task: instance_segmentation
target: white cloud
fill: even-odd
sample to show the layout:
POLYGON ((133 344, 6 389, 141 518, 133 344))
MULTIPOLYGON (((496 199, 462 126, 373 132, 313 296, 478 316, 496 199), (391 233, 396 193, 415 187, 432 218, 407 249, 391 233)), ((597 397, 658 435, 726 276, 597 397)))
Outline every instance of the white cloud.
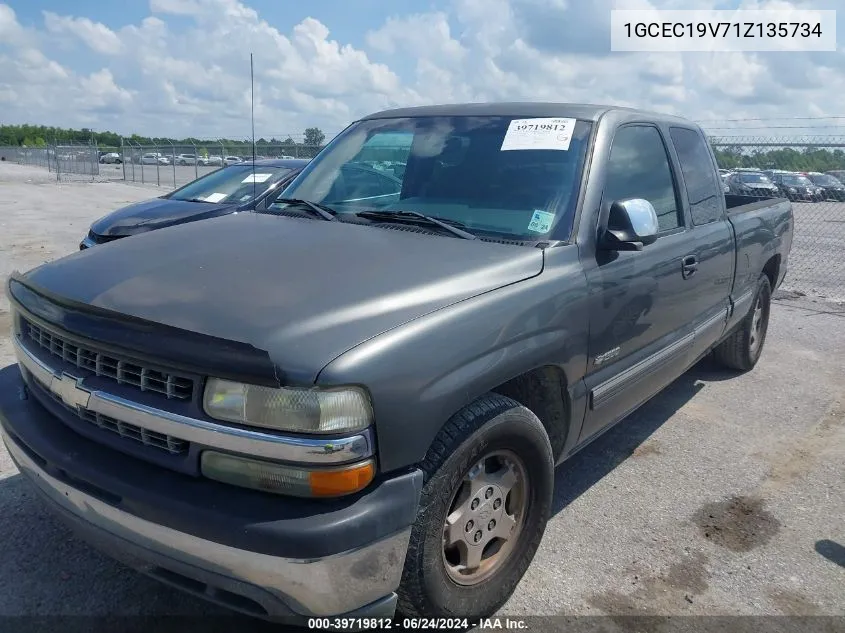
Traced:
MULTIPOLYGON (((309 17, 296 24, 272 23, 249 6, 249 0, 149 0, 150 15, 135 23, 113 29, 96 21, 97 15, 71 16, 45 12, 43 27, 22 27, 11 8, 0 1, 0 99, 6 120, 76 125, 153 135, 246 136, 249 129, 249 49, 255 53, 257 132, 263 136, 294 134, 314 125, 334 133, 355 117, 384 108, 427 103, 496 100, 531 100, 610 103, 670 111, 696 119, 835 115, 845 111, 845 57, 842 53, 788 54, 719 53, 715 54, 630 54, 609 52, 609 13, 611 8, 724 8, 726 0, 457 0, 436 10, 374 19, 358 46, 337 39, 329 25, 309 17), (55 48, 62 43, 83 44, 98 55, 81 67, 72 51, 55 48)), ((828 7, 837 0, 747 0, 742 8, 828 7)))
POLYGON ((178 15, 195 15, 201 13, 201 4, 195 0, 150 0, 150 10, 155 13, 162 13, 178 15))
POLYGON ((68 34, 77 38, 94 51, 105 55, 118 53, 122 51, 123 46, 120 39, 116 33, 103 24, 83 17, 61 16, 51 12, 44 11, 44 20, 46 29, 53 34, 68 34))
POLYGON ((22 34, 22 27, 17 23, 16 15, 12 8, 4 4, 0 4, 0 42, 6 42, 12 44, 16 43, 22 34))

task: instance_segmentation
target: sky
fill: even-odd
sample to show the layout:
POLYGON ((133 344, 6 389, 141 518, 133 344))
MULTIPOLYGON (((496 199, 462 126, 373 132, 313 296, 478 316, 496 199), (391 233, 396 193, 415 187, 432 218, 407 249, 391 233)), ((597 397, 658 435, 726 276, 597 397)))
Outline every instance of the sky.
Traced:
POLYGON ((845 2, 841 0, 308 0, 74 0, 0 0, 0 124, 30 123, 160 137, 243 138, 250 136, 250 52, 255 58, 255 116, 257 137, 299 137, 306 127, 319 126, 330 137, 359 116, 388 108, 423 104, 490 101, 543 101, 597 103, 639 107, 686 116, 716 130, 741 127, 743 134, 845 133, 845 2), (645 8, 841 9, 836 17, 840 43, 836 52, 800 53, 623 53, 610 51, 610 10, 645 8), (802 117, 834 117, 807 122, 802 117))

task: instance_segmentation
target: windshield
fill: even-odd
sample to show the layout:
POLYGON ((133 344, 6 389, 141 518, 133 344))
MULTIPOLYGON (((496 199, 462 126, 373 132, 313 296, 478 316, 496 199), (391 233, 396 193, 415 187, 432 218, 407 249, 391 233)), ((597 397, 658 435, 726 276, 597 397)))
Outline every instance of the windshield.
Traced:
POLYGON ((747 183, 768 183, 770 182, 769 178, 762 174, 750 173, 744 173, 740 175, 741 181, 747 183))
POLYGON ((256 166, 253 180, 253 169, 251 165, 225 167, 213 172, 196 180, 167 196, 170 200, 199 201, 218 203, 235 203, 240 204, 251 201, 253 197, 263 193, 292 171, 290 168, 278 167, 256 166))
POLYGON ((813 175, 809 176, 810 180, 814 183, 821 186, 828 187, 839 187, 843 186, 841 182, 834 177, 829 175, 823 174, 813 175))
POLYGON ((285 197, 303 199, 326 205, 341 215, 373 210, 388 212, 412 211, 458 224, 474 234, 521 240, 539 240, 555 231, 555 239, 568 240, 591 123, 569 119, 515 119, 511 117, 433 117, 367 120, 352 125, 319 154, 285 192, 285 197))
POLYGON ((784 184, 789 185, 800 186, 804 187, 812 185, 811 181, 807 177, 795 175, 784 175, 782 179, 784 184))

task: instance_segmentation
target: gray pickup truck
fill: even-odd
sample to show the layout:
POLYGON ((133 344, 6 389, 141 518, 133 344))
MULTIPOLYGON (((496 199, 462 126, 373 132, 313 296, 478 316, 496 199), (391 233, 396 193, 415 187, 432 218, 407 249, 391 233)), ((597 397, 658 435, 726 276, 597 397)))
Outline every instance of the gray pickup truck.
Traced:
POLYGON ((434 106, 380 112, 354 122, 313 160, 278 201, 261 210, 163 229, 80 252, 9 278, 16 363, 0 372, 0 420, 8 453, 51 506, 93 544, 166 583, 241 611, 269 618, 388 618, 392 616, 475 618, 493 614, 511 595, 535 555, 552 509, 554 467, 606 431, 709 353, 737 372, 753 369, 765 343, 772 291, 784 278, 794 225, 790 202, 725 196, 703 131, 685 119, 614 107, 525 103, 434 106))

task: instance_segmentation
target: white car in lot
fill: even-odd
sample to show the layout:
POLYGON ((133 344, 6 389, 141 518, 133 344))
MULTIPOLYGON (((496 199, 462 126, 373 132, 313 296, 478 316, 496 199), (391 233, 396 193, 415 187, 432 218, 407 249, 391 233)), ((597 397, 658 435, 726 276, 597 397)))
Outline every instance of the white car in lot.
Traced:
POLYGON ((122 156, 118 153, 110 152, 102 155, 98 161, 102 164, 118 164, 122 162, 122 156))
POLYGON ((160 153, 146 153, 141 156, 140 163, 144 165, 166 165, 170 164, 169 158, 160 153))
POLYGON ((194 154, 180 154, 175 157, 175 165, 193 165, 197 164, 197 156, 194 154))
POLYGON ((200 156, 198 159, 198 164, 202 166, 222 166, 223 162, 223 158, 220 156, 211 155, 213 156, 200 156))
POLYGON ((223 163, 228 166, 229 165, 239 164, 239 163, 243 162, 241 158, 237 156, 225 156, 227 157, 223 158, 223 163))

